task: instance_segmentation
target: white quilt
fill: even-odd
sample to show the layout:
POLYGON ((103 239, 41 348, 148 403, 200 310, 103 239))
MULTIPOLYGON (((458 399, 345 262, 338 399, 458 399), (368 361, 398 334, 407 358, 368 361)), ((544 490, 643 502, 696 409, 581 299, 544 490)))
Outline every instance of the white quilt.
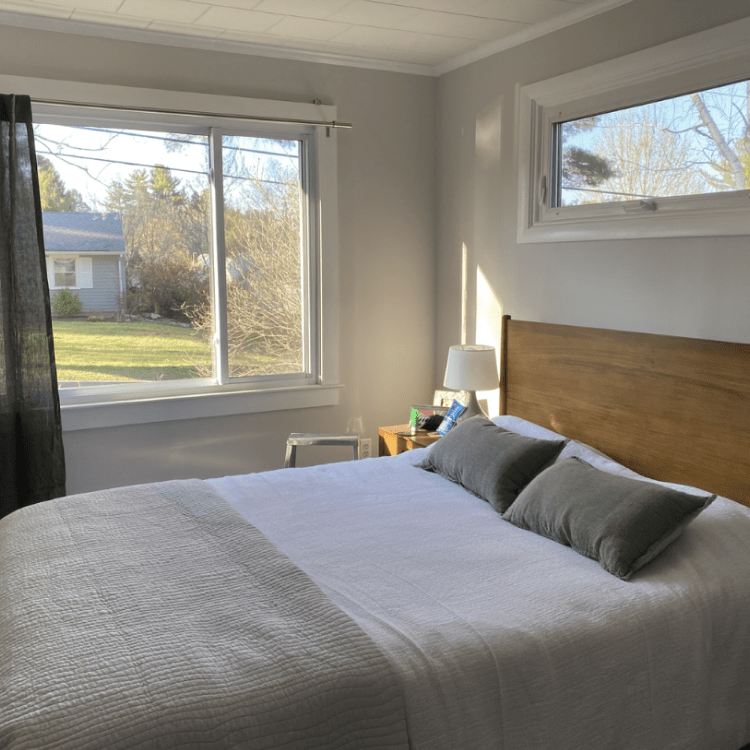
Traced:
POLYGON ((626 583, 572 550, 506 523, 489 505, 442 478, 413 467, 424 451, 413 451, 402 456, 210 480, 227 501, 306 571, 343 610, 352 616, 397 666, 403 684, 412 749, 430 750, 736 750, 750 741, 750 509, 720 498, 693 522, 673 545, 626 583))

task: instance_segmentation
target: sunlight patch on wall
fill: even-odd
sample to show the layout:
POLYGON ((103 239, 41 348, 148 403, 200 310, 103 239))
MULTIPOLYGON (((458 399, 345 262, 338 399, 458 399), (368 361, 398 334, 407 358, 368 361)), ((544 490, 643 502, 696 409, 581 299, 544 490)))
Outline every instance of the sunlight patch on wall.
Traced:
MULTIPOLYGON (((503 307, 490 283, 480 267, 477 267, 476 278, 476 302, 475 343, 494 346, 496 350, 496 356, 499 364, 503 307)), ((499 388, 489 391, 476 393, 479 399, 487 399, 489 416, 496 416, 499 412, 499 388)))
POLYGON ((467 344, 467 334, 469 326, 468 315, 469 315, 468 308, 469 293, 468 284, 469 278, 468 255, 468 248, 465 242, 462 245, 461 278, 461 295, 462 299, 461 304, 461 345, 467 344))
POLYGON ((492 168, 494 164, 500 162, 501 140, 501 132, 502 98, 498 98, 477 115, 475 130, 475 146, 477 162, 487 169, 492 168))

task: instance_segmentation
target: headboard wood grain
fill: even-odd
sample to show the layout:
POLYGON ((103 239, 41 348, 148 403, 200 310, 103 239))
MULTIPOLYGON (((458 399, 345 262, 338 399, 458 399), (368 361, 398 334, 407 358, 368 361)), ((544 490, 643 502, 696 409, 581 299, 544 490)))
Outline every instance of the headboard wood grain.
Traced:
POLYGON ((635 471, 655 479, 697 486, 750 506, 750 345, 658 335, 518 321, 503 317, 500 413, 519 416, 596 447, 635 471))

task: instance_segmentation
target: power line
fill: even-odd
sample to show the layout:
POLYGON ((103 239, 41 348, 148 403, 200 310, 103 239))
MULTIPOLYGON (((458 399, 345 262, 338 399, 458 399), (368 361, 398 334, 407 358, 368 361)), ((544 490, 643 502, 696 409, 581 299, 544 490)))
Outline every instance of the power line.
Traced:
MULTIPOLYGON (((49 151, 40 151, 41 154, 69 160, 82 160, 102 162, 109 164, 117 164, 125 166, 137 167, 148 169, 154 169, 158 166, 163 166, 171 172, 181 172, 203 176, 209 179, 209 172, 201 170, 194 170, 178 167, 168 167, 164 165, 158 165, 119 160, 75 154, 68 154, 49 151)), ((225 173, 223 177, 238 180, 256 182, 267 184, 282 185, 288 185, 292 183, 287 182, 256 177, 250 177, 225 173)))
MULTIPOLYGON (((193 141, 186 141, 182 139, 157 135, 152 135, 142 131, 135 131, 119 130, 86 126, 62 126, 38 123, 37 125, 44 127, 64 128, 76 131, 83 130, 100 133, 108 133, 116 136, 119 135, 154 140, 162 142, 178 143, 182 145, 196 145, 207 148, 208 142, 204 144, 193 141)), ((243 153, 250 153, 269 156, 276 156, 295 159, 299 157, 298 153, 294 154, 257 149, 226 145, 222 144, 222 149, 235 151, 243 153)), ((253 138, 254 140, 274 140, 263 138, 253 138)), ((299 144, 298 141, 287 140, 286 142, 299 144)), ((53 140, 41 134, 42 139, 53 140)), ((207 139, 207 135, 198 137, 207 139)))

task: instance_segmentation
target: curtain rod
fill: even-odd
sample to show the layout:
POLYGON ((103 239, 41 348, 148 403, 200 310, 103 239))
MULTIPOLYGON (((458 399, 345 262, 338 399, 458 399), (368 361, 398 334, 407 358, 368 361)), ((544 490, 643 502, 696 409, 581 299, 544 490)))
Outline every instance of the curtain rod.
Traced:
POLYGON ((191 117, 207 117, 225 119, 243 120, 273 124, 286 124, 332 128, 341 128, 350 129, 354 126, 349 122, 304 120, 286 118, 276 118, 242 115, 235 115, 223 113, 209 113, 197 111, 163 109, 153 108, 153 109, 115 105, 74 102, 60 100, 38 99, 32 98, 32 103, 65 107, 71 106, 106 110, 112 110, 144 114, 164 114, 191 117))

